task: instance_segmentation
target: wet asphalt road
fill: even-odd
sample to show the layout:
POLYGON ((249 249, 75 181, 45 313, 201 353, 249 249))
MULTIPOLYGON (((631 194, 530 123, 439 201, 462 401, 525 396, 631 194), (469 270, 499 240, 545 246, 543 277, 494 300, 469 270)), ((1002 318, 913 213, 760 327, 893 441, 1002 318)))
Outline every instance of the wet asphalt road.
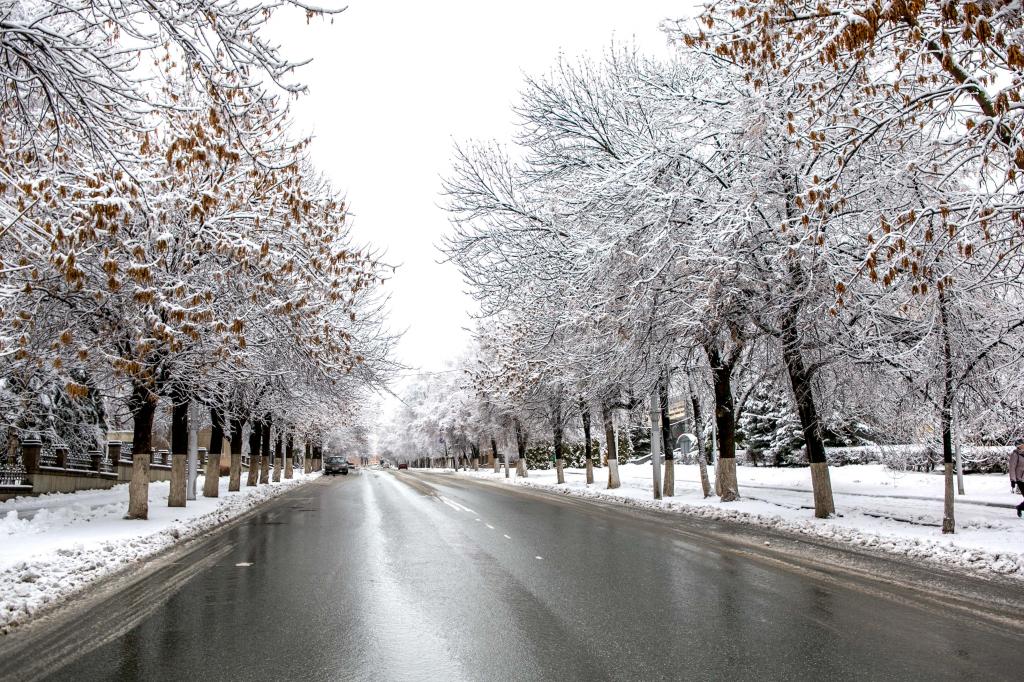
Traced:
MULTIPOLYGON (((993 610, 975 613, 971 598, 941 597, 927 581, 934 573, 774 536, 767 549, 764 532, 682 517, 664 518, 542 493, 505 489, 438 474, 367 472, 308 484, 206 542, 153 579, 170 586, 165 600, 136 624, 127 620, 132 592, 95 607, 86 620, 66 624, 63 637, 108 638, 102 646, 76 645, 45 680, 651 680, 1021 679, 1024 648, 1021 630, 998 619, 1020 613, 1020 589, 967 580, 958 592, 992 600, 993 610)), ((1 676, 18 677, 11 658, 1 676)))

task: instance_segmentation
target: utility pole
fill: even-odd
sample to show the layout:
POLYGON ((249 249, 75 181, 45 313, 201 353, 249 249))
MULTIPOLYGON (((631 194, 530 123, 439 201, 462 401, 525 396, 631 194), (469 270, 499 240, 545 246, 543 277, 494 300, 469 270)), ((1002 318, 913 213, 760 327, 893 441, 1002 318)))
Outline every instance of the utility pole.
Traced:
POLYGON ((653 472, 653 485, 654 499, 662 499, 661 452, 662 447, 661 418, 659 406, 659 395, 658 388, 656 385, 651 393, 649 412, 651 424, 651 461, 653 472))

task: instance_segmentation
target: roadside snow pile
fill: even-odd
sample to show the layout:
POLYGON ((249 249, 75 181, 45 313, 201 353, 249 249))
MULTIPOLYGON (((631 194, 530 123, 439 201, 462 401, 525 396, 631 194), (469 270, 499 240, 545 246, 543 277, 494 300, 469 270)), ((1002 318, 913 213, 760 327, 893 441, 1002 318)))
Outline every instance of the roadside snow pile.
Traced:
MULTIPOLYGON (((170 508, 166 505, 169 488, 168 482, 151 483, 149 490, 149 520, 124 520, 127 509, 127 483, 112 489, 14 499, 0 504, 0 635, 27 621, 41 610, 66 600, 76 592, 101 578, 185 540, 197 536, 238 516, 258 505, 321 475, 296 472, 295 478, 229 493, 227 477, 220 478, 220 498, 199 498, 184 508, 170 508)), ((202 491, 201 476, 197 488, 202 491)))
MULTIPOLYGON (((567 495, 599 499, 632 506, 713 519, 747 523, 928 561, 946 566, 1024 579, 1024 521, 1017 518, 1013 507, 1022 499, 1009 494, 1008 477, 997 474, 978 474, 965 477, 966 495, 956 497, 957 532, 951 536, 941 534, 943 476, 938 474, 894 473, 879 465, 855 465, 831 469, 837 518, 814 519, 808 469, 741 467, 738 472, 741 500, 723 504, 717 497, 703 498, 696 465, 676 465, 676 496, 661 500, 652 500, 650 464, 619 466, 622 488, 606 490, 607 469, 595 469, 595 483, 588 486, 582 469, 566 469, 566 485, 557 485, 554 470, 531 470, 527 479, 505 479, 488 471, 458 473, 490 481, 545 489, 567 495)), ((709 478, 714 479, 713 467, 709 467, 709 478)))

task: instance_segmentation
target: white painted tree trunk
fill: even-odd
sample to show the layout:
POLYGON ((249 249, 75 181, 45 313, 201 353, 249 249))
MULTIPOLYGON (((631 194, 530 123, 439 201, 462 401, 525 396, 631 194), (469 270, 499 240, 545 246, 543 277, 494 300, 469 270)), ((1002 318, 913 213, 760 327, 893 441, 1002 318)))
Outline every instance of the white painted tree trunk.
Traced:
MULTIPOLYGON (((204 482, 204 497, 219 497, 220 460, 224 453, 231 453, 231 442, 229 438, 223 437, 221 447, 222 455, 208 455, 206 466, 204 482)), ((230 465, 233 470, 235 458, 231 456, 230 465)))
POLYGON ((954 467, 952 463, 944 463, 944 513, 942 525, 942 534, 948 534, 955 533, 954 499, 953 487, 954 467))
POLYGON ((187 457, 185 453, 171 453, 171 466, 170 483, 168 499, 168 507, 186 507, 187 481, 186 463, 187 457))
POLYGON ((813 491, 815 506, 815 516, 819 518, 828 518, 835 514, 834 499, 832 492, 829 471, 827 462, 815 462, 810 464, 813 491))
POLYGON ((621 484, 618 469, 616 431, 614 421, 614 414, 608 404, 602 405, 602 418, 605 435, 605 448, 608 470, 608 489, 614 489, 619 488, 621 484))
POLYGON ((666 454, 664 457, 664 480, 663 493, 665 497, 674 497, 674 461, 670 455, 666 454))
POLYGON ((621 486, 620 476, 619 475, 617 458, 609 458, 608 463, 608 489, 615 489, 621 486))
POLYGON ((131 519, 148 519, 148 497, 150 452, 133 453, 132 475, 129 484, 129 507, 127 516, 131 519))
POLYGON ((241 466, 242 450, 240 447, 237 454, 233 446, 231 453, 229 474, 229 483, 228 492, 234 492, 239 491, 241 486, 241 466))

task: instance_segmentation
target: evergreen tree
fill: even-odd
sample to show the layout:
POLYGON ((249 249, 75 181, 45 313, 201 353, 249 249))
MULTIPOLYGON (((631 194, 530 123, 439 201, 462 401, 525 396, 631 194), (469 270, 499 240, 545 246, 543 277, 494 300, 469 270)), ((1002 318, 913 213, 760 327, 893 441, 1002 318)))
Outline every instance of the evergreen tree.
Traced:
POLYGON ((739 425, 744 438, 748 455, 754 463, 761 462, 775 466, 789 466, 806 463, 805 454, 802 450, 804 444, 800 422, 788 397, 783 390, 764 385, 758 387, 748 400, 740 419, 739 425))

